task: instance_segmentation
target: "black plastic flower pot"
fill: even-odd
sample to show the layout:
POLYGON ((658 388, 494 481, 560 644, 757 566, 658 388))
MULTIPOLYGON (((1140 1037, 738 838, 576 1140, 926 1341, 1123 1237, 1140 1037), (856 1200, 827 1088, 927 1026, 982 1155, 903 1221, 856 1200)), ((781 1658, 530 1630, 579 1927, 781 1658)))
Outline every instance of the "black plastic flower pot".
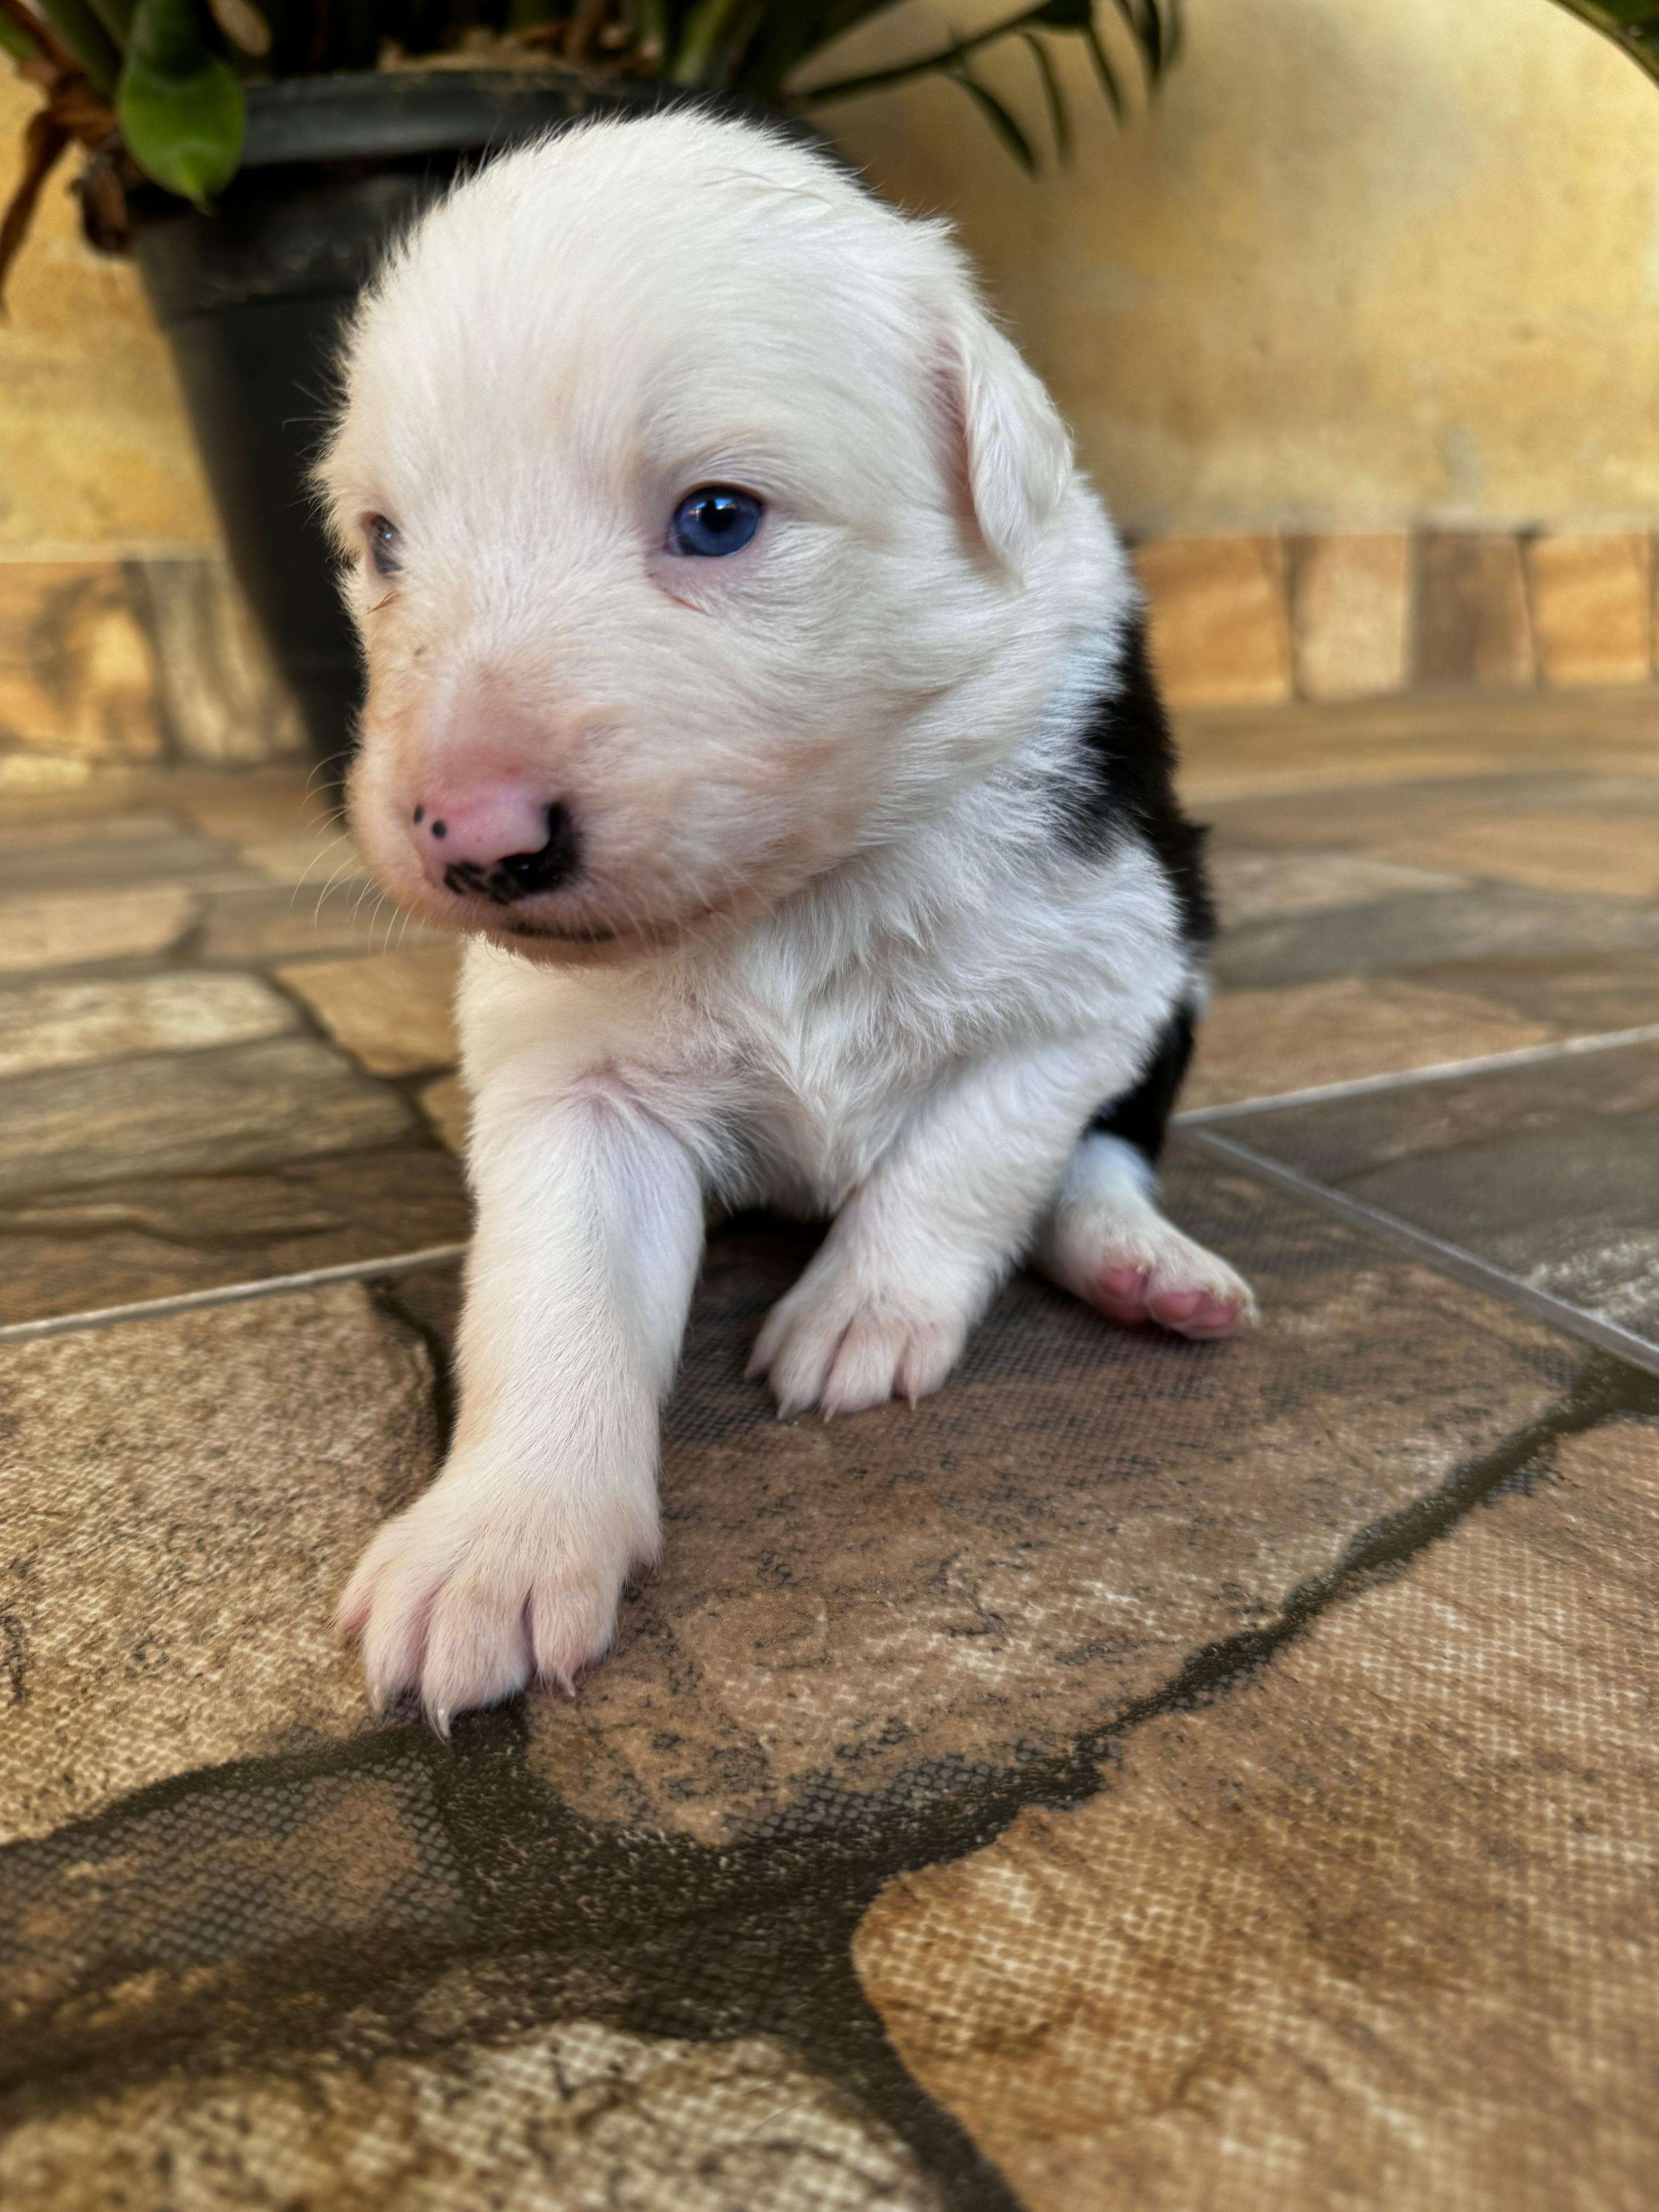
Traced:
POLYGON ((648 108, 674 96, 658 85, 596 83, 517 72, 443 70, 295 78, 250 88, 245 162, 210 218, 154 188, 133 196, 134 245, 146 290, 172 352, 236 575, 276 661, 301 708, 314 755, 336 792, 349 759, 361 691, 358 653, 339 599, 308 476, 324 431, 342 322, 390 239, 459 173, 493 151, 599 112, 648 108))

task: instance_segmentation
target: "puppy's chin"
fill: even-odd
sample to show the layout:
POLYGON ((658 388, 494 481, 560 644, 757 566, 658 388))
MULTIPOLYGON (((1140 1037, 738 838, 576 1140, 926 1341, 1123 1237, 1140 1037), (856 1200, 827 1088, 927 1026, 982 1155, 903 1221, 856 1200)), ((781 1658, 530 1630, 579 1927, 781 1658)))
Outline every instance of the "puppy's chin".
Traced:
POLYGON ((664 915, 608 915, 601 904, 562 914, 553 901, 550 912, 518 912, 471 902, 466 914, 451 917, 447 925, 544 964, 590 964, 623 962, 670 951, 681 945, 725 934, 757 920, 775 903, 751 888, 716 901, 690 904, 685 909, 664 915))
POLYGON ((514 921, 500 914, 468 919, 459 924, 467 934, 479 935, 495 945, 539 964, 568 966, 614 963, 672 946, 696 927, 669 923, 626 929, 597 921, 566 923, 526 915, 514 921))
POLYGON ((501 907, 484 899, 463 899, 434 893, 417 874, 412 880, 398 870, 374 868, 374 878, 395 904, 423 927, 461 937, 478 937, 540 964, 579 965, 624 962, 669 949, 690 939, 714 933, 739 919, 730 907, 701 906, 667 917, 612 917, 574 900, 562 913, 556 900, 545 901, 546 911, 501 907))

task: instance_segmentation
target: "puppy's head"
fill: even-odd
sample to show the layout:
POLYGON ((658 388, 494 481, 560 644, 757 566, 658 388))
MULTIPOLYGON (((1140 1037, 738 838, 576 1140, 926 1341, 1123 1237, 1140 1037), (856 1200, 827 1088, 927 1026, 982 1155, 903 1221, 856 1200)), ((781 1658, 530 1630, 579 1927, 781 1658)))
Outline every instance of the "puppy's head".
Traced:
POLYGON ((424 918, 553 958, 648 943, 761 909, 923 812, 1006 751, 1042 690, 1030 592, 1072 477, 1068 441, 1042 388, 986 316, 949 237, 884 209, 827 162, 762 130, 690 114, 589 126, 497 161, 441 204, 395 255, 360 312, 345 356, 345 404, 321 472, 370 674, 349 807, 359 843, 389 891, 424 918))

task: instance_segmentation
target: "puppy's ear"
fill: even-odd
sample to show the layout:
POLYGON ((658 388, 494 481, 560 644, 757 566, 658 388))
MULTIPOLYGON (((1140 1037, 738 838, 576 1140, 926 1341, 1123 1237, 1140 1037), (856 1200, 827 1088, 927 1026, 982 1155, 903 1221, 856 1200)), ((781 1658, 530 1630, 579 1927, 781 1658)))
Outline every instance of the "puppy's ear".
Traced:
POLYGON ((957 476, 979 536, 994 558, 1016 575, 1022 574, 1042 533, 1057 511, 1071 478, 1074 461, 1068 433, 1042 385, 971 294, 957 301, 945 325, 942 380, 957 476))

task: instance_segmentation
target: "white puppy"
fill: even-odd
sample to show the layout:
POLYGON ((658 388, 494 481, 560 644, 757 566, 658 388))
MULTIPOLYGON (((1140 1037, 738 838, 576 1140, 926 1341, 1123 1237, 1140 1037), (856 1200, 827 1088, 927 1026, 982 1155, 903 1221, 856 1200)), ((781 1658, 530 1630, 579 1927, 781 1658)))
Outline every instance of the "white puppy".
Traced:
POLYGON ((845 1413, 938 1389, 998 1285, 1024 1256, 1117 1318, 1218 1336, 1251 1310, 1245 1285, 1159 1215, 1151 1170, 1201 1002, 1209 920, 1195 833, 1180 818, 1127 562, 1042 389, 988 316, 946 229, 899 217, 830 162, 778 133, 685 112, 590 126, 500 160, 447 198, 392 256, 349 339, 345 405, 322 471, 371 674, 349 807, 362 848, 392 896, 427 921, 472 937, 459 1002, 477 1215, 459 1345, 459 1424, 441 1478, 373 1542, 342 1603, 377 1703, 416 1689, 437 1723, 542 1678, 566 1685, 611 1642, 623 1577, 658 1551, 658 1407, 674 1372, 711 1200, 834 1217, 821 1250, 763 1327, 753 1353, 785 1413, 845 1413))

